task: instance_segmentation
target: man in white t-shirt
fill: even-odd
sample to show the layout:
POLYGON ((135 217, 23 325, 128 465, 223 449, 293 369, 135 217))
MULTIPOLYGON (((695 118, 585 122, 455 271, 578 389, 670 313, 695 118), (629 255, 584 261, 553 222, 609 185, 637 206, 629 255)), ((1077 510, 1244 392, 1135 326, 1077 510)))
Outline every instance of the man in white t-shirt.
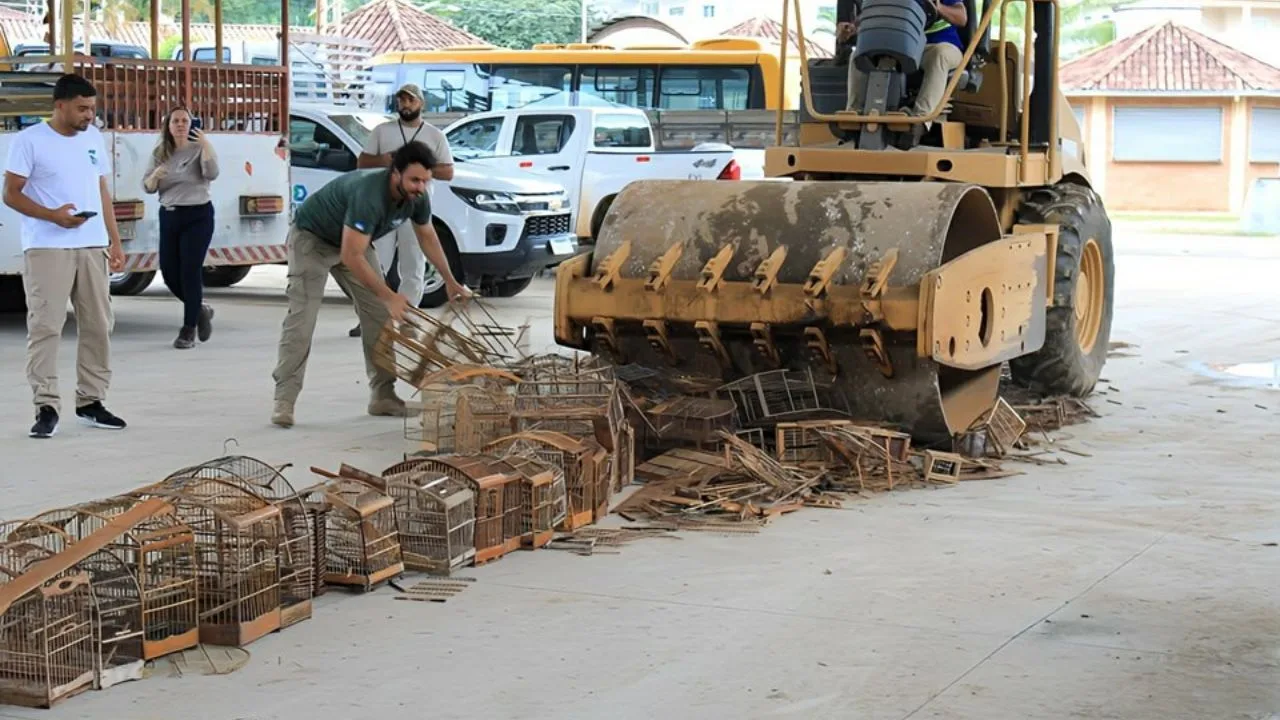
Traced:
POLYGON ((60 408, 57 355, 69 299, 74 307, 78 337, 76 415, 82 422, 98 428, 123 429, 126 424, 102 405, 111 379, 109 337, 112 321, 107 270, 123 270, 124 257, 107 181, 110 160, 100 131, 95 127, 96 89, 85 78, 65 73, 54 86, 54 110, 49 121, 30 126, 15 135, 11 141, 4 182, 3 203, 23 216, 21 234, 24 257, 23 277, 28 311, 27 375, 33 391, 37 419, 29 435, 47 439, 57 431, 60 408))
MULTIPOLYGON (((440 129, 424 121, 421 116, 424 105, 424 97, 418 85, 410 83, 402 86, 396 94, 398 117, 376 127, 371 133, 358 159, 358 168, 388 167, 395 152, 414 139, 425 144, 437 160, 430 170, 432 179, 448 181, 453 178, 453 160, 446 136, 440 129)), ((399 279, 398 292, 407 297, 413 307, 417 307, 422 300, 425 283, 426 261, 412 227, 407 223, 383 238, 375 239, 374 248, 384 275, 388 272, 397 249, 399 253, 397 264, 399 279)), ((359 324, 348 333, 353 337, 359 337, 360 329, 359 324)))

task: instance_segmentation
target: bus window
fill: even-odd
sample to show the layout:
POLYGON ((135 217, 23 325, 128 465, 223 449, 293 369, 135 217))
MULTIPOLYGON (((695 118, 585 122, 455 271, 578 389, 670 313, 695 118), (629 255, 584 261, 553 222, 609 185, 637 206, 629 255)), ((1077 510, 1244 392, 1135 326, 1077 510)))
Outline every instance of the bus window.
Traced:
POLYGON ((653 108, 653 94, 655 83, 655 72, 653 68, 636 66, 582 66, 580 69, 579 92, 585 95, 591 95, 617 104, 645 109, 653 108))
POLYGON ((493 110, 518 108, 551 95, 572 90, 573 67, 541 65, 537 66, 494 66, 489 85, 493 110))
POLYGON ((472 64, 409 66, 405 81, 419 83, 425 95, 424 112, 482 112, 490 110, 489 92, 490 76, 483 66, 472 64))
POLYGON ((749 69, 712 66, 693 67, 663 68, 659 85, 659 108, 670 110, 748 110, 751 82, 751 73, 749 69))
POLYGON ((652 144, 652 137, 649 123, 646 118, 633 115, 619 114, 602 114, 597 117, 594 132, 594 146, 600 148, 649 148, 652 144))

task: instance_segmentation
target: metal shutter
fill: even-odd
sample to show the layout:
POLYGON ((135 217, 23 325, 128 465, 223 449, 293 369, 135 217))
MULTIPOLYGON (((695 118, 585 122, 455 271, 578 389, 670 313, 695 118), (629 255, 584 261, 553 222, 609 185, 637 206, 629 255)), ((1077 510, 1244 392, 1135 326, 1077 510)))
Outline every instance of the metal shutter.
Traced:
POLYGON ((1113 159, 1117 161, 1178 162, 1220 162, 1223 158, 1222 137, 1223 113, 1222 108, 1190 107, 1137 108, 1129 107, 1116 107, 1113 111, 1113 159))
POLYGON ((1254 162, 1280 162, 1280 108, 1254 108, 1251 113, 1250 124, 1249 151, 1249 161, 1254 162))

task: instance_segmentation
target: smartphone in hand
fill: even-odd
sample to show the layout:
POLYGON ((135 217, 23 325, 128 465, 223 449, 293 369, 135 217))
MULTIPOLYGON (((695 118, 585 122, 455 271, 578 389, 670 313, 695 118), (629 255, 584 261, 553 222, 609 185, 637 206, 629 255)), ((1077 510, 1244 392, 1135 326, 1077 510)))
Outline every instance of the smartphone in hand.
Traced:
POLYGON ((82 212, 75 213, 74 216, 79 218, 86 219, 86 220, 96 216, 98 213, 94 211, 80 211, 82 212))
POLYGON ((190 140, 195 141, 198 136, 198 132, 202 130, 202 119, 194 116, 191 120, 188 136, 190 140))

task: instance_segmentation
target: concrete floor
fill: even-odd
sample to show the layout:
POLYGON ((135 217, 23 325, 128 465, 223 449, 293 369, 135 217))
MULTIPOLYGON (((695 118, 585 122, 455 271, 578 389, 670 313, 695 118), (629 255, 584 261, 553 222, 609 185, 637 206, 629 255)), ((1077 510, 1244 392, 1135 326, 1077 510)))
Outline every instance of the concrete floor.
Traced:
MULTIPOLYGON (((784 517, 756 536, 726 537, 689 533, 679 539, 636 542, 616 556, 581 557, 548 551, 518 554, 467 573, 480 581, 445 605, 395 602, 390 588, 362 596, 333 591, 318 601, 314 619, 251 645, 248 666, 221 677, 156 677, 73 698, 50 712, 0 706, 0 718, 261 719, 413 717, 474 718, 1124 718, 1280 718, 1280 490, 1274 472, 1280 457, 1280 393, 1274 382, 1217 378, 1209 364, 1267 362, 1280 358, 1280 246, 1273 241, 1142 237, 1120 231, 1114 340, 1136 344, 1104 372, 1115 391, 1093 401, 1105 418, 1064 431, 1061 442, 1092 457, 1066 455, 1068 467, 1026 467, 1021 477, 882 496, 838 511, 811 509, 784 517)), ((0 317, 0 400, 8 411, 0 436, 0 520, 119 492, 228 451, 293 465, 294 483, 312 482, 306 468, 347 462, 377 470, 406 450, 400 420, 368 417, 358 341, 346 337, 353 312, 336 289, 319 322, 297 427, 287 432, 268 425, 276 339, 283 313, 281 268, 262 268, 236 289, 210 292, 218 311, 214 341, 187 353, 170 349, 179 309, 158 284, 142 297, 118 300, 111 407, 131 423, 123 434, 86 429, 68 422, 52 441, 31 441, 21 317, 0 317)), ((550 343, 551 284, 540 281, 521 297, 500 303, 507 322, 535 319, 538 344, 550 343)), ((61 365, 67 403, 74 389, 74 336, 69 327, 61 365)))

